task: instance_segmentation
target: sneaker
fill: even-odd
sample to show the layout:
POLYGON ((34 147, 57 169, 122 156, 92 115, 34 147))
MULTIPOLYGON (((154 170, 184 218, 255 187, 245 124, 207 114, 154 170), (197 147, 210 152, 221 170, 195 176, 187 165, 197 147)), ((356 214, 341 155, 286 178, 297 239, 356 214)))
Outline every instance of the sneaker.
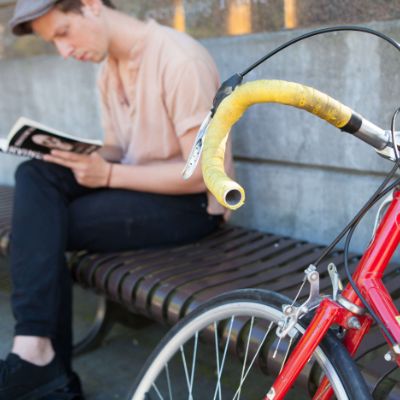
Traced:
POLYGON ((56 356, 51 362, 45 366, 37 366, 27 361, 23 360, 16 354, 10 353, 5 361, 0 360, 0 400, 37 400, 45 395, 54 391, 66 385, 68 381, 68 377, 62 365, 56 356))
POLYGON ((82 390, 81 382, 79 377, 74 371, 69 376, 69 380, 67 384, 63 387, 41 398, 40 400, 84 400, 84 396, 82 390))

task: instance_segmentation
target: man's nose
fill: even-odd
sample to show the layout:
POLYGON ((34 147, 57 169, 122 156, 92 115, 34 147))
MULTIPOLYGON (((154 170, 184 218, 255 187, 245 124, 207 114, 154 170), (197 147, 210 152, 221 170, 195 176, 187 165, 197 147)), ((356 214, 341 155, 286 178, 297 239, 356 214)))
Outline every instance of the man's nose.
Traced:
POLYGON ((55 45, 60 55, 65 59, 71 56, 73 52, 73 47, 69 44, 64 41, 62 41, 58 40, 60 41, 55 41, 55 45))

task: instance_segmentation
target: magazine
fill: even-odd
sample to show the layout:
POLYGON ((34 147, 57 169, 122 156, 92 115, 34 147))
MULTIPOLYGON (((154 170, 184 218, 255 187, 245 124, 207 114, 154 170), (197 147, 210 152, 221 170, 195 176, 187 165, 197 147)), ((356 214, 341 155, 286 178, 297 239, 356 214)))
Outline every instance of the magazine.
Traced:
POLYGON ((0 151, 7 153, 15 154, 28 157, 41 159, 43 155, 48 154, 54 149, 69 151, 81 154, 89 154, 97 150, 102 146, 102 141, 76 137, 56 130, 24 117, 20 117, 14 125, 6 138, 0 138, 0 151))

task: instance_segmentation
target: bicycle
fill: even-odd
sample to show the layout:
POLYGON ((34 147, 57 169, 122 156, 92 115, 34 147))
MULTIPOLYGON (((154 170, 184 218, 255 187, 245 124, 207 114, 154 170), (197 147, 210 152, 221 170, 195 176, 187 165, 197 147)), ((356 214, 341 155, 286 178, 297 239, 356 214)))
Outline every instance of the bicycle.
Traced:
POLYGON ((137 380, 132 399, 157 398, 174 398, 177 383, 172 381, 173 373, 186 390, 183 398, 254 398, 253 393, 245 394, 245 385, 254 366, 273 376, 267 387, 257 382, 263 391, 263 399, 275 400, 284 398, 299 377, 307 376, 307 396, 320 400, 330 399, 334 395, 339 399, 361 400, 373 398, 352 357, 375 320, 380 326, 389 346, 385 358, 400 366, 400 315, 382 281, 383 274, 400 240, 400 179, 395 177, 400 161, 394 124, 399 108, 393 117, 391 131, 385 131, 332 98, 312 88, 292 82, 278 81, 258 81, 232 86, 232 91, 222 90, 223 94, 216 101, 213 116, 204 123, 195 144, 189 164, 189 170, 193 170, 200 155, 203 151, 202 167, 206 185, 220 202, 231 209, 236 209, 243 204, 245 196, 243 188, 225 175, 223 167, 225 143, 228 131, 250 105, 262 102, 274 102, 304 109, 373 146, 379 154, 395 162, 394 168, 364 207, 318 260, 307 268, 298 294, 293 301, 277 293, 253 289, 236 291, 222 295, 201 306, 180 321, 159 344, 145 364, 137 380), (371 206, 383 198, 372 239, 352 276, 349 271, 347 257, 350 240, 358 223, 371 206), (328 270, 332 282, 333 294, 328 296, 319 294, 319 273, 316 267, 347 233, 345 252, 345 267, 349 282, 344 288, 335 265, 330 263, 328 270), (225 374, 232 345, 239 355, 238 382, 232 385, 232 372, 226 380, 225 374), (213 341, 215 360, 210 368, 197 368, 196 363, 204 358, 207 363, 211 354, 206 341, 213 341), (309 297, 301 304, 296 303, 300 293, 306 283, 310 286, 309 297), (207 355, 199 355, 204 346, 207 355))

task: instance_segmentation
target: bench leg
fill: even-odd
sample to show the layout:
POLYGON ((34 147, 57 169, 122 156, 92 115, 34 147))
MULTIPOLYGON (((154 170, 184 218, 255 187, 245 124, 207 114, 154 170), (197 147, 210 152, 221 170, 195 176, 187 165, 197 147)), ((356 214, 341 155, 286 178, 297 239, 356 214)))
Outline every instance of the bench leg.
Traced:
POLYGON ((98 300, 96 314, 92 325, 89 331, 85 337, 78 342, 74 343, 73 352, 74 356, 77 356, 93 350, 99 346, 102 342, 111 329, 115 321, 112 310, 113 308, 113 303, 108 300, 103 296, 98 296, 98 300))
POLYGON ((97 296, 97 310, 91 327, 85 337, 73 345, 73 355, 78 356, 93 350, 100 346, 107 335, 111 330, 114 324, 117 322, 133 329, 142 329, 155 322, 143 316, 133 313, 117 303, 109 300, 104 296, 97 296))

